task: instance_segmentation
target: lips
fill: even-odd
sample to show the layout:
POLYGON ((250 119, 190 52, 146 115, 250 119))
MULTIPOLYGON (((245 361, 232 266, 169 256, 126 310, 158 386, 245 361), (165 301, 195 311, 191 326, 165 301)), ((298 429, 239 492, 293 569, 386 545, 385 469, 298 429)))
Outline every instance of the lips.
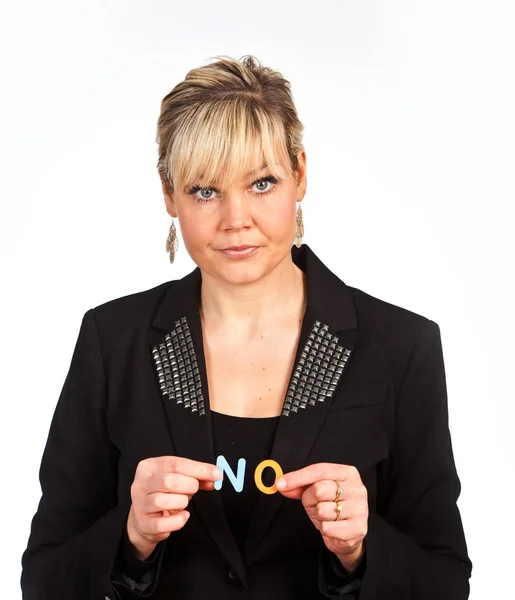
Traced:
POLYGON ((226 248, 220 249, 220 251, 225 257, 233 259, 239 259, 248 257, 256 253, 259 247, 246 245, 240 246, 234 246, 226 248))
POLYGON ((245 250, 249 248, 253 248, 255 246, 247 245, 243 245, 239 246, 233 246, 220 249, 223 251, 238 251, 245 250))

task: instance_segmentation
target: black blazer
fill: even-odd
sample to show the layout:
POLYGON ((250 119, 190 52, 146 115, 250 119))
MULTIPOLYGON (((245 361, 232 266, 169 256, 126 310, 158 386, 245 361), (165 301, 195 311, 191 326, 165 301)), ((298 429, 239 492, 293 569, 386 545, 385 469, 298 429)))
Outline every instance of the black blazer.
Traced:
MULTIPOLYGON (((358 600, 465 600, 469 595, 469 580, 472 570, 457 502, 461 487, 455 466, 449 430, 445 375, 439 327, 435 322, 346 285, 327 268, 307 245, 292 248, 293 261, 307 274, 307 305, 294 364, 271 455, 286 472, 323 461, 356 466, 368 491, 369 511, 365 572, 358 600)), ((141 597, 114 583, 112 574, 131 502, 130 491, 138 461, 151 456, 178 455, 214 464, 208 391, 199 310, 201 275, 198 267, 188 275, 146 291, 115 299, 85 312, 68 373, 54 413, 40 468, 42 494, 22 560, 21 582, 24 600, 97 600, 141 597)), ((219 492, 198 492, 190 503, 191 516, 186 526, 166 539, 156 586, 151 598, 186 600, 212 598, 260 600, 314 599, 326 597, 320 565, 321 536, 306 516, 300 501, 261 493, 251 524, 244 553, 240 552, 225 518, 219 492)))

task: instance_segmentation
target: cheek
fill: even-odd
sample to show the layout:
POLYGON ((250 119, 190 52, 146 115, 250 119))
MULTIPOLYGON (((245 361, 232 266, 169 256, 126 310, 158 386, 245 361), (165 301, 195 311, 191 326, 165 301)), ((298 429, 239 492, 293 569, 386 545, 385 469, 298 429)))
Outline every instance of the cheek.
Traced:
POLYGON ((180 224, 180 230, 186 247, 191 248, 204 246, 206 241, 208 241, 212 238, 213 230, 212 219, 210 219, 208 215, 204 215, 203 218, 199 218, 199 214, 194 211, 186 210, 178 210, 178 216, 180 224))
POLYGON ((260 223, 270 231, 275 231, 290 232, 295 226, 296 205, 295 198, 295 194, 292 197, 272 198, 264 203, 258 212, 256 210, 256 216, 260 223))

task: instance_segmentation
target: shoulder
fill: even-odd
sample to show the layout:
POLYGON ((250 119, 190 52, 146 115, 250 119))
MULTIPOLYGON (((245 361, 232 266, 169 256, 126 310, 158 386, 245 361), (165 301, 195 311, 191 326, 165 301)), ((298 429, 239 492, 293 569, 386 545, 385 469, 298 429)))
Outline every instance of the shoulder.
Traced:
POLYGON ((351 294, 360 324, 364 326, 369 326, 373 325, 382 328, 390 328, 397 329, 401 327, 409 330, 416 331, 425 327, 430 320, 428 316, 423 315, 407 308, 377 297, 370 294, 362 290, 348 285, 347 287, 351 294))
POLYGON ((163 297, 177 280, 171 280, 151 288, 108 300, 89 309, 86 314, 90 314, 101 337, 109 344, 121 338, 131 337, 139 332, 146 332, 154 314, 163 297))
POLYGON ((429 317, 416 312, 407 308, 379 298, 352 286, 347 286, 354 303, 360 334, 379 346, 396 350, 404 350, 409 352, 416 344, 418 340, 428 336, 432 338, 440 339, 440 330, 438 324, 429 317))

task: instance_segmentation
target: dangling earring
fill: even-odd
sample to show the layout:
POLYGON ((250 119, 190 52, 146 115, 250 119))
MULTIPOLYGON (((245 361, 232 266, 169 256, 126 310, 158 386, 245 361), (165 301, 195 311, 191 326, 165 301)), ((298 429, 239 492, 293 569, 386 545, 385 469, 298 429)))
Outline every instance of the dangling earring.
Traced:
POLYGON ((298 249, 302 244, 302 240, 304 233, 304 227, 301 207, 299 201, 299 205, 297 209, 296 216, 296 222, 295 245, 298 249))
POLYGON ((170 227, 168 237, 166 243, 166 251, 169 252, 170 263, 174 263, 175 254, 178 248, 178 241, 175 224, 172 217, 172 223, 170 227))

